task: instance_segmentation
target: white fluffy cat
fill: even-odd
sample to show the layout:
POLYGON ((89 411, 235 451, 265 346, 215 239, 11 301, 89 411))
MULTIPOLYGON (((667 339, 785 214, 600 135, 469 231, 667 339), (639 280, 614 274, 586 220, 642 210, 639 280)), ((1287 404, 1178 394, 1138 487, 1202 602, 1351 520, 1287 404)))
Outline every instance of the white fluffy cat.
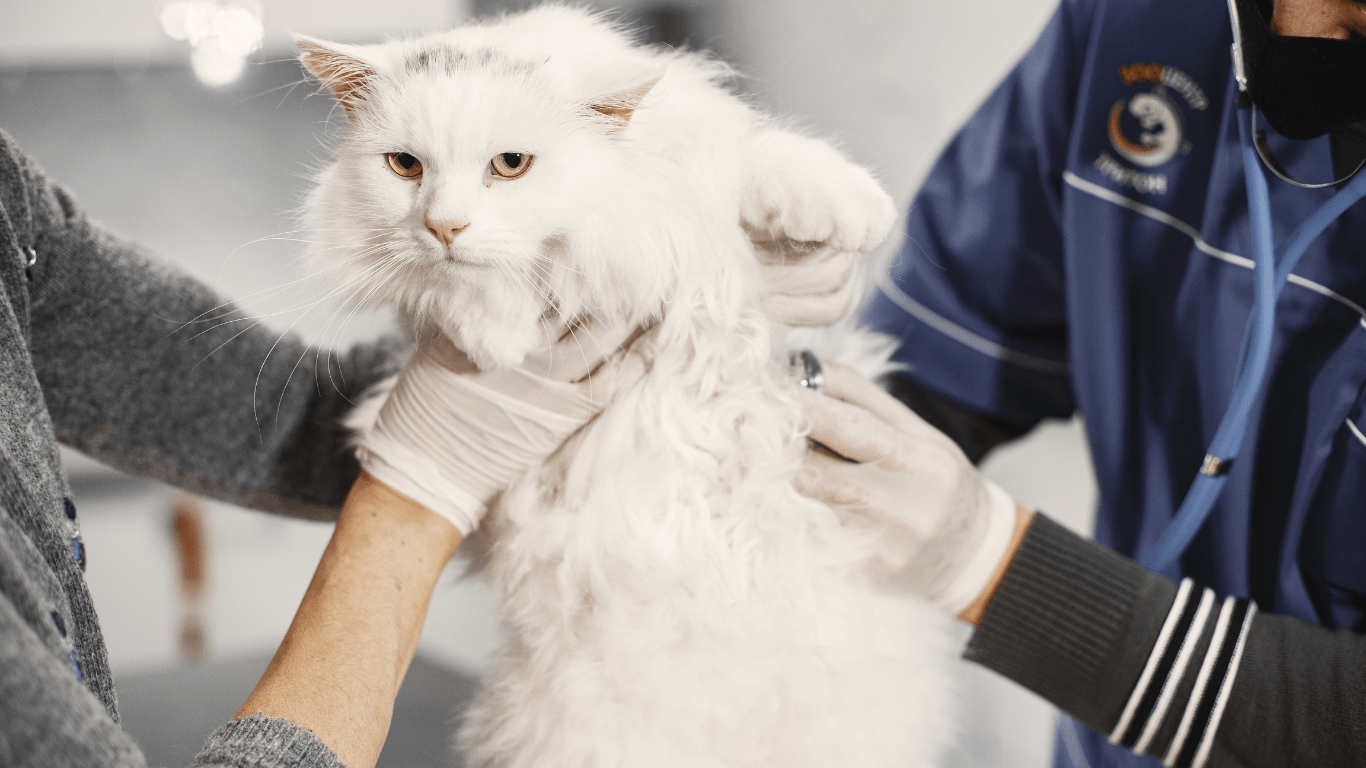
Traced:
POLYGON ((949 737, 946 618, 923 602, 882 592, 867 563, 876 531, 843 524, 829 508, 797 494, 790 484, 804 451, 803 424, 762 299, 754 236, 771 244, 795 241, 866 252, 887 236, 893 217, 890 201, 873 179, 826 144, 776 128, 724 88, 730 70, 703 55, 638 46, 614 26, 582 10, 553 6, 414 40, 359 47, 299 39, 304 64, 336 95, 349 117, 335 156, 307 204, 313 226, 329 240, 316 253, 359 301, 395 305, 410 322, 441 328, 482 367, 514 364, 545 341, 545 328, 582 315, 654 323, 639 343, 650 370, 548 461, 513 486, 482 524, 487 574, 499 595, 506 641, 466 716, 461 738, 470 766, 595 768, 613 766, 931 766, 949 737))

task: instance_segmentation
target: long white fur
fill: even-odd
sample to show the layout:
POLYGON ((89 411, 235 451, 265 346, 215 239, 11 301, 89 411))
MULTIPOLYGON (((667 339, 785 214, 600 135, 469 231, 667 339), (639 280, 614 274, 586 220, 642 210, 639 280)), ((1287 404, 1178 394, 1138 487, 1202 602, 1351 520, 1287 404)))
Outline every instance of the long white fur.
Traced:
POLYGON ((804 450, 804 423, 777 353, 776 327, 762 312, 757 255, 748 235, 867 251, 888 234, 891 203, 870 176, 823 143, 776 128, 723 88, 730 71, 702 55, 639 47, 609 23, 580 9, 552 6, 419 39, 360 47, 301 40, 305 63, 346 103, 349 127, 307 206, 315 227, 334 238, 317 251, 330 265, 352 259, 353 299, 394 305, 415 324, 445 331, 482 366, 515 364, 566 319, 582 314, 656 323, 637 345, 649 358, 649 372, 550 459, 513 486, 484 522, 485 571, 502 599, 501 616, 507 638, 460 733, 469 765, 505 768, 631 766, 932 766, 948 738, 951 709, 943 666, 949 644, 945 617, 921 601, 881 591, 866 566, 876 532, 794 492, 791 482, 804 450), (502 151, 533 154, 533 167, 516 181, 489 181, 483 168, 502 151), (397 177, 382 156, 400 150, 422 159, 422 184, 397 177), (448 252, 424 227, 427 218, 468 222, 448 252), (635 109, 625 124, 591 108, 624 100, 635 109), (347 232, 387 230, 377 252, 361 255, 375 244, 347 232), (426 50, 427 67, 408 65, 426 50))

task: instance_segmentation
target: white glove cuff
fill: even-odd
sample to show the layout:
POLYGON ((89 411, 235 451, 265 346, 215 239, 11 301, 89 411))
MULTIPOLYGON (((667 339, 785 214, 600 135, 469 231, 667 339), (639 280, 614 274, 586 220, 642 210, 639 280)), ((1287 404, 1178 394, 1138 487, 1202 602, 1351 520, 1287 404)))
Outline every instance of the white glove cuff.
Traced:
POLYGON ((444 517, 466 535, 474 530, 485 512, 488 502, 528 469, 549 454, 592 415, 592 400, 575 386, 541 378, 515 367, 476 375, 459 375, 443 366, 438 359, 420 354, 401 373, 371 429, 362 438, 356 452, 363 468, 379 480, 444 517))
POLYGON ((449 482, 444 482, 437 464, 429 458, 411 450, 385 435, 371 434, 364 445, 358 447, 356 453, 361 466, 370 475, 449 521, 466 537, 478 526, 486 507, 482 501, 449 482), (440 495, 428 491, 433 488, 443 489, 440 495))
POLYGON ((960 613, 976 600, 999 566, 1013 538, 1016 520, 1016 503, 1009 494, 992 481, 982 478, 988 498, 984 533, 979 546, 966 565, 944 589, 932 601, 955 614, 960 613))

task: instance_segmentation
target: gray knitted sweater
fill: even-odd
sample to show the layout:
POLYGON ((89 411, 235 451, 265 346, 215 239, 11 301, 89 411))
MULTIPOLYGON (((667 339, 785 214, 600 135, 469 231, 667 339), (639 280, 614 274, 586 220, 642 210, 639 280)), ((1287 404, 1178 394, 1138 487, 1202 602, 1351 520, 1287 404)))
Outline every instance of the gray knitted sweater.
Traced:
MULTIPOLYGON (((60 441, 121 469, 245 506, 314 518, 333 517, 358 469, 345 447, 339 419, 350 397, 397 369, 399 360, 378 346, 358 348, 342 359, 317 355, 289 337, 266 358, 277 336, 260 328, 232 338, 245 324, 233 323, 201 333, 231 316, 212 292, 183 275, 148 259, 138 248, 87 219, 67 192, 52 183, 0 131, 0 766, 144 766, 146 761, 121 728, 107 655, 83 573, 85 551, 56 446, 60 441)), ((309 732, 285 721, 260 716, 226 724, 210 737, 195 766, 340 766, 331 751, 309 732)))

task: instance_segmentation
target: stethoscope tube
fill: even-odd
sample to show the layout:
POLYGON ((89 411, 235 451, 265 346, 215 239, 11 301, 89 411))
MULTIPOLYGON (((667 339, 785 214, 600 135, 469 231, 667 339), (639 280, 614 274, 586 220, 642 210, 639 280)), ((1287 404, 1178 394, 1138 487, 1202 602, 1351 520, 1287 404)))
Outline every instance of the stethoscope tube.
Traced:
POLYGON ((1282 244, 1279 255, 1273 247, 1269 192, 1252 133, 1255 119, 1250 103, 1238 110, 1238 123, 1254 254, 1254 306, 1248 319, 1230 403, 1218 427, 1199 472, 1176 513, 1143 559, 1143 566, 1160 573, 1169 570, 1207 520, 1228 479, 1228 473, 1245 440, 1250 415, 1264 380, 1274 336, 1276 301, 1289 276, 1310 244, 1339 216, 1366 194, 1366 174, 1360 173, 1308 216, 1282 244))

